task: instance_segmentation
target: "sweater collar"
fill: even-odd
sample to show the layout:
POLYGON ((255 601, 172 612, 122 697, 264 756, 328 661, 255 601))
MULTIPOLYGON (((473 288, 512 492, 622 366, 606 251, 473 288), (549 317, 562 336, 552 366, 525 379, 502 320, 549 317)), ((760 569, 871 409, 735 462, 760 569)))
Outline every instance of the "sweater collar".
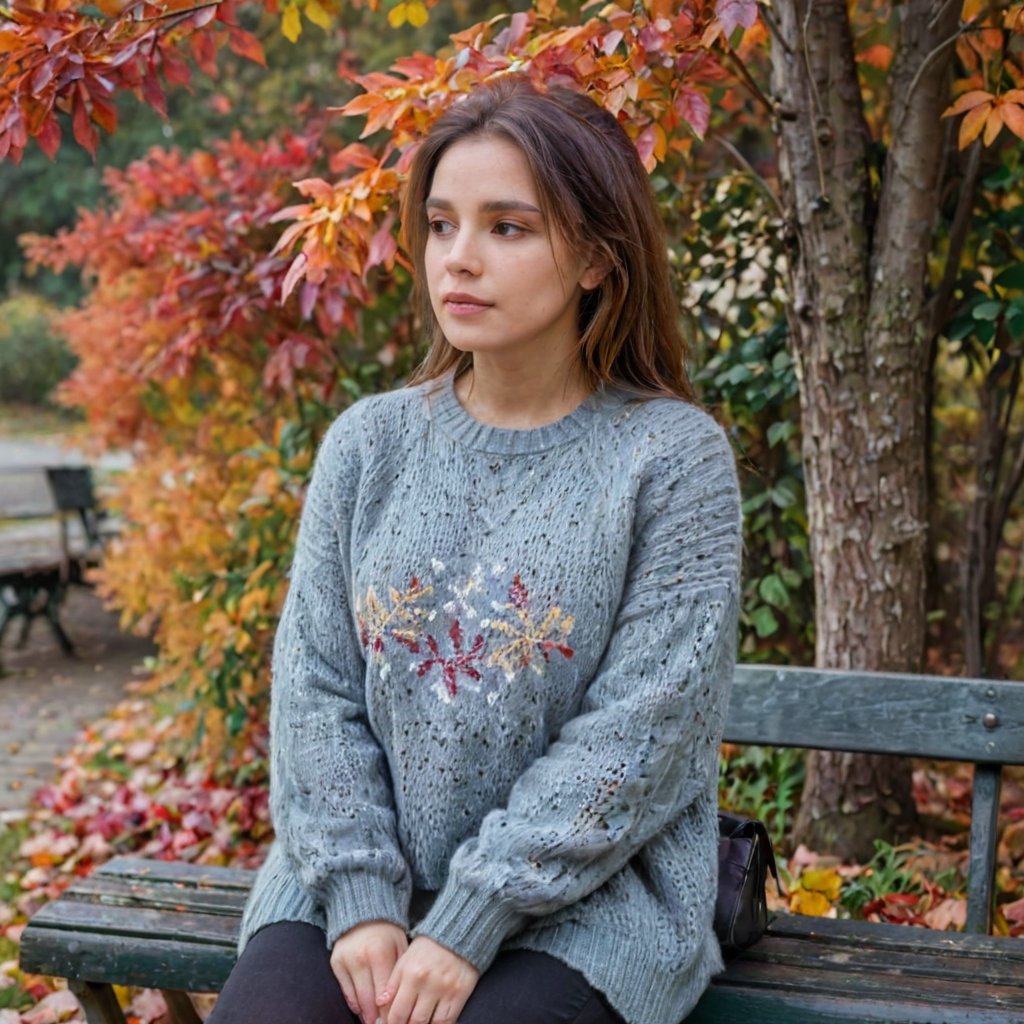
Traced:
POLYGON ((622 397, 606 389, 600 389, 589 396, 572 411, 557 421, 534 428, 518 429, 495 427, 476 420, 461 404, 455 392, 453 374, 447 374, 436 381, 428 393, 432 420, 447 436, 472 449, 493 453, 514 454, 534 453, 563 445, 580 436, 596 414, 609 402, 620 403, 622 397))

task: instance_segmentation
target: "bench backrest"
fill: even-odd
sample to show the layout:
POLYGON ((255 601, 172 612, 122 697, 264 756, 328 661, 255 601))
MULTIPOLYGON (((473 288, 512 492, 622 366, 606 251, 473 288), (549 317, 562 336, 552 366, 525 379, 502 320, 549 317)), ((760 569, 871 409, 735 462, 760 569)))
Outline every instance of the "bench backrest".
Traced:
POLYGON ((830 671, 773 666, 741 665, 736 669, 725 738, 733 743, 887 754, 975 763, 968 873, 967 931, 987 934, 991 929, 1002 764, 1024 765, 1024 682, 899 674, 830 671))
POLYGON ((725 739, 737 743, 888 754, 967 762, 1024 765, 1024 686, 1023 682, 900 674, 830 671, 773 666, 741 665, 736 668, 725 739))

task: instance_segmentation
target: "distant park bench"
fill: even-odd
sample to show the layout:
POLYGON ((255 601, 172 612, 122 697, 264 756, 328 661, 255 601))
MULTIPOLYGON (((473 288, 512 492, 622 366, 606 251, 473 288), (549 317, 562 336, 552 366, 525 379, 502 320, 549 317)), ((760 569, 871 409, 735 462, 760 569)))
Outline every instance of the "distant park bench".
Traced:
MULTIPOLYGON (((944 932, 885 924, 778 914, 763 939, 733 961, 713 983, 686 1024, 864 1024, 1022 1024, 1024 1020, 1024 939, 991 937, 1001 766, 1024 764, 1024 684, 1000 681, 743 666, 737 669, 726 738, 737 743, 882 753, 975 763, 969 858, 967 927, 964 933, 944 932)), ((163 989, 175 1024, 199 1024, 187 992, 219 992, 233 964, 241 912, 253 878, 250 871, 118 857, 74 885, 33 917, 21 938, 20 962, 24 971, 66 978, 85 1008, 87 1024, 124 1024, 112 985, 129 985, 163 989)))
POLYGON ((25 643, 34 618, 45 616, 62 651, 72 655, 75 647, 60 623, 60 610, 69 584, 84 582, 87 568, 97 563, 107 535, 96 500, 90 468, 84 466, 36 467, 11 467, 0 470, 0 645, 11 622, 22 618, 20 643, 25 643))

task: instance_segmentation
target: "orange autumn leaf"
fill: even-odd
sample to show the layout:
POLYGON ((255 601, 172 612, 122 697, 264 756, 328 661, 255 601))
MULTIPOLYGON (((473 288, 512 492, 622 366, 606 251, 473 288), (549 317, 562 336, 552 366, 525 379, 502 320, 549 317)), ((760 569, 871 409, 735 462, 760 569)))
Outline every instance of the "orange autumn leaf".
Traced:
POLYGON ((874 44, 857 54, 856 58, 859 63, 865 63, 882 71, 887 71, 891 65, 893 58, 893 51, 890 46, 883 44, 874 44))
POLYGON ((1001 109, 1002 119, 1008 129, 1024 141, 1024 107, 1010 103, 1003 105, 1001 109))
POLYGON ((943 112, 942 117, 954 116, 973 109, 984 103, 995 103, 995 97, 989 92, 981 90, 971 90, 958 98, 956 102, 943 112))
POLYGON ((1002 107, 996 103, 988 113, 985 123, 983 139, 983 145, 987 147, 991 145, 999 133, 1003 125, 1003 118, 1002 107))
POLYGON ((968 111, 961 124, 959 133, 958 146, 960 150, 966 149, 982 132, 990 112, 994 108, 992 103, 984 103, 968 111))

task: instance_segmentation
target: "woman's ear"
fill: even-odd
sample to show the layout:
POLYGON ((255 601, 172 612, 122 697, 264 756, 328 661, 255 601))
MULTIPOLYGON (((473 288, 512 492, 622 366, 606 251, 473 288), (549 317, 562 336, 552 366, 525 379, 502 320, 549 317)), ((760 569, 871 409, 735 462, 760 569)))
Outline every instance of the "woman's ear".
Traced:
POLYGON ((591 260, 589 264, 584 270, 580 278, 580 287, 585 291, 592 291, 599 287, 611 269, 612 265, 611 257, 603 247, 595 247, 591 254, 591 260))

